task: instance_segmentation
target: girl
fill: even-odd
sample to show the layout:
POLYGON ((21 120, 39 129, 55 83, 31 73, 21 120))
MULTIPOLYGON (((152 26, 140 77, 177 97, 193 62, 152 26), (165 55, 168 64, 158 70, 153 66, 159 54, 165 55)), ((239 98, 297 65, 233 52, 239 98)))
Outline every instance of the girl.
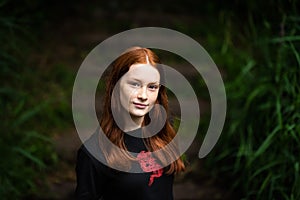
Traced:
POLYGON ((160 61, 157 55, 149 49, 136 47, 128 50, 117 58, 111 65, 111 70, 107 77, 105 94, 104 99, 103 111, 100 122, 100 128, 82 145, 78 151, 76 167, 77 183, 76 192, 76 198, 82 200, 96 200, 100 199, 109 200, 118 200, 122 199, 139 200, 173 200, 173 187, 174 175, 185 170, 185 165, 178 155, 177 145, 173 145, 165 151, 154 154, 154 152, 161 149, 171 143, 176 133, 169 121, 168 116, 168 102, 166 88, 162 84, 164 81, 163 71, 159 66, 160 61))

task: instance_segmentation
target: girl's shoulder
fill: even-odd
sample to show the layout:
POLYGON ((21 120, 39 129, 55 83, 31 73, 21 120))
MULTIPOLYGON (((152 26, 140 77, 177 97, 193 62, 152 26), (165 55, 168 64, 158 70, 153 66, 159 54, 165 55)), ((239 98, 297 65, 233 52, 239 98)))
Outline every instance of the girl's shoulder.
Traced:
POLYGON ((92 162, 95 167, 98 168, 104 168, 106 167, 105 162, 106 164, 106 161, 102 152, 99 146, 98 136, 98 132, 96 130, 96 132, 92 134, 89 138, 82 143, 77 152, 77 162, 92 162))

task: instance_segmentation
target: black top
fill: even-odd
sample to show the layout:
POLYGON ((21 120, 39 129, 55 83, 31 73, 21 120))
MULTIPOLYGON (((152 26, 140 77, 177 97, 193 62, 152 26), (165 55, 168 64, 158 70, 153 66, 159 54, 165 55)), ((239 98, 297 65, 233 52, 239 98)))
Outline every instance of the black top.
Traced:
MULTIPOLYGON (((173 182, 174 176, 165 174, 162 169, 152 171, 147 169, 148 162, 143 162, 144 158, 139 164, 139 166, 145 173, 131 173, 118 171, 109 167, 98 160, 87 150, 86 145, 83 145, 79 148, 77 156, 76 173, 77 177, 76 198, 78 200, 98 200, 102 198, 104 200, 118 200, 122 199, 139 200, 173 200, 173 182)), ((140 152, 137 157, 149 158, 149 154, 147 154, 147 149, 142 138, 134 137, 125 133, 124 141, 128 150, 132 152, 140 152)), ((94 134, 84 143, 92 146, 101 154, 101 151, 98 145, 98 139, 96 134, 94 134)), ((141 129, 132 131, 137 133, 142 131, 141 129)), ((152 156, 149 160, 153 161, 152 156)))

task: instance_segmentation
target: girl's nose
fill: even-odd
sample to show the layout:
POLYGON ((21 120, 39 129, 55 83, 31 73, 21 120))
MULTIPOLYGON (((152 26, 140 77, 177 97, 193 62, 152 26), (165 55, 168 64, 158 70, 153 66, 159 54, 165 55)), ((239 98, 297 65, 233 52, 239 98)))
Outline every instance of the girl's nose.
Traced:
POLYGON ((141 87, 138 92, 138 97, 137 95, 138 98, 143 100, 147 100, 147 91, 146 87, 141 87))

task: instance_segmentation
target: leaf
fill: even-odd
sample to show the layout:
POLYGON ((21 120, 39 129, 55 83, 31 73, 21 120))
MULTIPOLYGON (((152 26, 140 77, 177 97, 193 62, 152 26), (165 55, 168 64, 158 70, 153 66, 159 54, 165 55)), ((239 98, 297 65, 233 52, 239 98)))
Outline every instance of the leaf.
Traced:
POLYGON ((45 103, 43 103, 41 104, 36 106, 31 109, 28 110, 23 112, 24 113, 21 113, 20 117, 14 122, 13 127, 17 127, 24 123, 34 116, 35 115, 43 109, 41 108, 45 106, 45 103))
POLYGON ((281 128, 278 125, 273 131, 264 141, 260 146, 258 149, 254 154, 254 159, 256 158, 265 152, 270 145, 271 145, 272 141, 272 140, 275 135, 281 128))
POLYGON ((13 150, 19 153, 30 160, 35 163, 40 167, 45 168, 46 166, 43 162, 43 161, 38 158, 34 156, 29 152, 19 147, 14 147, 13 150))

